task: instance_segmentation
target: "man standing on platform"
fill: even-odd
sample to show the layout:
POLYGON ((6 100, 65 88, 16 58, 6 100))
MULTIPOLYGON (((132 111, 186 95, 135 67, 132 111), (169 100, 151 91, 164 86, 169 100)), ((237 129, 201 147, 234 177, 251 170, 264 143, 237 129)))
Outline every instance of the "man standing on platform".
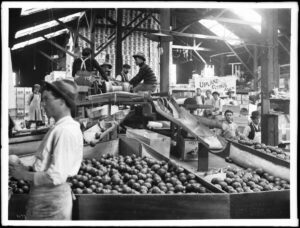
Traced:
POLYGON ((145 63, 146 59, 144 54, 140 52, 132 56, 136 59, 135 60, 136 66, 137 64, 140 68, 140 69, 137 75, 128 82, 133 86, 133 92, 136 93, 139 91, 149 91, 153 92, 156 90, 157 86, 157 80, 155 75, 152 69, 146 64, 145 63), (143 83, 140 82, 143 81, 143 83))

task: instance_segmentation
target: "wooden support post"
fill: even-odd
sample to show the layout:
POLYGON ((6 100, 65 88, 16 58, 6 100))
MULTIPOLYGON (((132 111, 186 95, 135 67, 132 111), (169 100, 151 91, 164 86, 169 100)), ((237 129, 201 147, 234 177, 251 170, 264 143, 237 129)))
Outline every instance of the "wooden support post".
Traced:
POLYGON ((262 87, 261 85, 262 93, 262 142, 266 144, 270 144, 274 145, 278 142, 278 135, 277 138, 277 142, 274 133, 277 129, 278 134, 278 122, 277 124, 268 119, 273 117, 269 115, 270 107, 270 93, 274 87, 278 87, 279 83, 279 76, 278 53, 278 40, 277 36, 278 22, 278 9, 267 9, 263 11, 262 26, 262 35, 266 41, 264 50, 262 58, 262 87))
POLYGON ((94 30, 95 26, 95 21, 96 15, 94 11, 92 9, 91 11, 90 27, 90 30, 89 30, 91 34, 91 40, 90 47, 92 51, 91 58, 94 59, 95 55, 95 31, 94 33, 95 29, 94 30))
POLYGON ((205 172, 203 171, 208 171, 208 153, 209 153, 207 148, 202 145, 204 144, 198 143, 198 170, 196 171, 205 172))
MULTIPOLYGON (((169 90, 169 79, 170 59, 171 61, 170 54, 172 53, 171 48, 170 42, 161 42, 161 47, 163 51, 163 52, 160 57, 160 92, 168 92, 169 90)), ((165 8, 160 10, 161 28, 161 30, 168 31, 170 30, 170 9, 165 8)))
POLYGON ((220 76, 225 76, 225 59, 224 55, 220 55, 220 76))
POLYGON ((115 56, 116 60, 115 59, 116 65, 115 71, 116 77, 120 72, 121 74, 123 62, 122 51, 122 28, 123 10, 121 9, 117 9, 117 20, 116 37, 116 46, 115 50, 116 52, 115 56))
POLYGON ((253 65, 254 81, 254 90, 257 91, 258 89, 258 59, 257 50, 257 46, 253 46, 253 65))

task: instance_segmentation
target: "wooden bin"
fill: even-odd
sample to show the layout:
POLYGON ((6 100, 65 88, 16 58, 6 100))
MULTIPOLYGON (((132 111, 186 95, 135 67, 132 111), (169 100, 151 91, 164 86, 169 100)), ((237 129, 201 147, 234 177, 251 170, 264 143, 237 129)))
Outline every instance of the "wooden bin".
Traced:
MULTIPOLYGON (((289 218, 290 214, 289 208, 290 202, 289 196, 290 190, 280 191, 273 191, 253 193, 228 194, 196 175, 197 180, 213 193, 197 194, 154 194, 142 195, 126 194, 122 195, 104 194, 99 195, 91 194, 83 194, 77 195, 73 205, 73 220, 146 220, 157 219, 161 220, 166 219, 218 219, 241 218, 289 218)), ((125 135, 118 139, 98 144, 94 147, 85 146, 84 151, 84 158, 98 158, 103 154, 109 153, 115 155, 121 154, 124 156, 134 154, 141 156, 150 156, 159 160, 169 160, 166 156, 148 145, 136 139, 127 138, 125 135)), ((28 195, 12 195, 9 205, 9 219, 22 219, 25 214, 25 206, 28 195)))

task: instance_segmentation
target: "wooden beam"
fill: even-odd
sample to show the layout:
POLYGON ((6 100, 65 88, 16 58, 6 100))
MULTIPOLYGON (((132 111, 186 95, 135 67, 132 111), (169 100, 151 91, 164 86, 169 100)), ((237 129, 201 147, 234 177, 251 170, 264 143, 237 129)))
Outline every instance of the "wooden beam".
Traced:
POLYGON ((253 64, 254 80, 254 90, 257 91, 258 89, 258 59, 257 46, 252 47, 254 48, 253 57, 253 64))
MULTIPOLYGON (((122 27, 122 30, 127 29, 132 29, 132 27, 130 27, 133 23, 139 19, 143 14, 143 12, 139 14, 131 21, 131 22, 126 25, 127 26, 122 27)), ((117 33, 114 31, 110 36, 108 39, 114 38, 112 37, 117 33)), ((101 44, 100 46, 95 49, 98 50, 104 46, 106 44, 101 44)), ((99 24, 95 24, 95 26, 100 26, 99 24)), ((103 27, 108 27, 105 25, 103 25, 103 27)))
POLYGON ((288 53, 289 56, 290 54, 290 50, 289 52, 288 48, 285 47, 282 42, 278 39, 278 42, 281 47, 288 53))
POLYGON ((172 48, 177 49, 191 50, 202 51, 212 51, 212 49, 205 48, 201 47, 185 46, 179 45, 172 45, 172 48))
POLYGON ((213 57, 229 54, 232 54, 234 52, 223 52, 225 53, 220 53, 209 56, 212 58, 213 57))
POLYGON ((211 16, 204 18, 202 19, 214 20, 220 22, 222 22, 234 24, 251 25, 260 25, 260 23, 256 22, 251 22, 243 20, 237 19, 228 18, 218 17, 209 17, 211 16))
MULTIPOLYGON (((148 13, 138 24, 131 29, 130 30, 127 34, 123 36, 121 40, 123 41, 126 37, 130 35, 134 30, 136 30, 137 27, 141 25, 139 24, 142 24, 151 14, 152 13, 148 13)), ((95 52, 95 57, 100 53, 108 46, 116 39, 116 36, 113 37, 102 47, 100 49, 96 54, 95 52)))
POLYGON ((117 9, 117 13, 116 11, 117 17, 116 37, 115 54, 115 64, 116 62, 115 71, 115 76, 116 76, 121 73, 122 69, 123 62, 122 51, 122 26, 123 14, 123 10, 121 9, 117 9))
POLYGON ((158 25, 160 25, 161 24, 159 20, 153 15, 151 15, 151 16, 158 25))
POLYGON ((90 44, 91 44, 91 41, 82 35, 77 31, 76 31, 70 27, 68 26, 64 23, 58 19, 55 20, 62 26, 66 28, 74 34, 76 34, 76 36, 80 37, 80 38, 90 44))
POLYGON ((49 43, 53 45, 54 46, 67 54, 68 54, 73 57, 76 58, 77 58, 77 56, 65 49, 61 46, 53 41, 49 39, 44 36, 42 36, 44 39, 45 40, 49 43))
POLYGON ((249 49, 246 44, 243 44, 244 49, 245 48, 249 55, 250 56, 253 58, 253 55, 249 49))
POLYGON ((262 142, 268 145, 278 146, 278 125, 275 126, 271 121, 273 117, 270 114, 270 93, 274 87, 278 88, 279 84, 279 76, 278 53, 278 9, 268 9, 263 11, 262 24, 262 36, 265 40, 265 44, 264 53, 262 59, 262 82, 261 86, 262 94, 262 121, 263 125, 262 132, 262 142))
MULTIPOLYGON (((171 59, 170 56, 172 56, 171 46, 170 42, 162 42, 160 43, 162 50, 163 48, 163 52, 160 56, 160 92, 169 92, 169 83, 170 71, 169 73, 171 59)), ((170 30, 171 20, 171 18, 170 9, 166 8, 164 9, 160 9, 161 26, 161 30, 170 30)))
POLYGON ((20 17, 20 25, 19 30, 21 30, 32 27, 33 26, 44 23, 67 16, 84 11, 87 9, 81 8, 70 9, 60 8, 54 8, 56 9, 51 9, 40 12, 26 16, 20 17))
MULTIPOLYGON (((170 35, 177 36, 187 37, 192 38, 205 39, 220 40, 224 41, 230 40, 225 38, 224 38, 217 36, 207 35, 201 34, 185 33, 178 32, 172 31, 168 32, 164 32, 166 33, 169 33, 170 35)), ((240 39, 230 39, 231 40, 241 41, 240 40, 240 39)))
POLYGON ((227 46, 231 51, 232 52, 233 52, 238 59, 244 66, 253 77, 254 77, 252 70, 250 70, 246 63, 245 63, 237 53, 231 46, 228 42, 225 41, 225 43, 227 46))
POLYGON ((194 51, 198 57, 202 60, 204 64, 207 64, 206 60, 197 52, 199 51, 194 50, 194 51))
POLYGON ((136 28, 140 26, 143 22, 147 20, 150 15, 151 17, 151 13, 150 13, 146 14, 146 16, 139 22, 137 23, 139 24, 135 25, 132 29, 130 29, 128 33, 122 37, 122 41, 128 37, 132 32, 136 30, 136 28))
POLYGON ((58 63, 52 58, 50 58, 52 57, 48 55, 42 51, 38 50, 38 54, 39 53, 46 58, 52 62, 53 62, 58 65, 58 63))

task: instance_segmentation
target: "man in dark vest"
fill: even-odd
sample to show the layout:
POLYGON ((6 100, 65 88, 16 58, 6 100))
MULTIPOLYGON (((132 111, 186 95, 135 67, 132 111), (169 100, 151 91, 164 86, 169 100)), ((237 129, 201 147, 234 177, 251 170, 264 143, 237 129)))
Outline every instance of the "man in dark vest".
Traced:
POLYGON ((252 140, 256 142, 261 142, 261 134, 260 117, 260 113, 257 111, 253 111, 251 115, 251 120, 252 120, 250 124, 244 130, 243 135, 252 140))
POLYGON ((133 86, 133 92, 136 93, 139 91, 149 91, 153 92, 156 90, 157 86, 157 80, 155 75, 152 69, 146 64, 145 63, 146 59, 144 54, 140 52, 132 56, 136 59, 135 60, 136 66, 137 64, 140 68, 138 74, 128 82, 133 86), (140 82, 143 81, 143 83, 140 82))

